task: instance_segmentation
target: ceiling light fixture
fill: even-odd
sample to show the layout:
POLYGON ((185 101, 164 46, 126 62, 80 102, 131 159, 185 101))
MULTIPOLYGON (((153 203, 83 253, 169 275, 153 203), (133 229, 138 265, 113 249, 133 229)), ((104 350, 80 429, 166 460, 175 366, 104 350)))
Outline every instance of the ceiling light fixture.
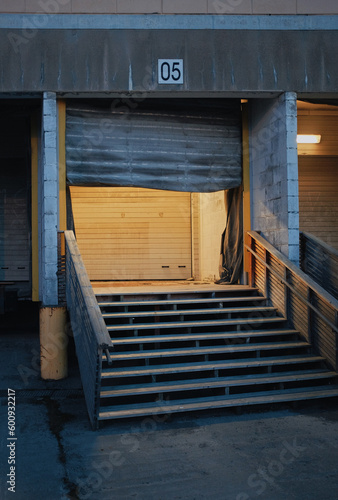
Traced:
POLYGON ((310 135, 306 134, 308 135, 297 135, 297 143, 300 144, 319 144, 321 141, 321 135, 310 135))

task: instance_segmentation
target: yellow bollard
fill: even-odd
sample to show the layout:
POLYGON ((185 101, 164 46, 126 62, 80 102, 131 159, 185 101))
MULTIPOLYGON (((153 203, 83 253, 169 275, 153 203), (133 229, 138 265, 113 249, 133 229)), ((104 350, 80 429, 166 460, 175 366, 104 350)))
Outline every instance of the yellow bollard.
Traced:
POLYGON ((40 347, 41 375, 42 379, 49 380, 58 380, 67 377, 68 373, 67 351, 68 341, 68 337, 66 333, 66 307, 44 307, 40 309, 40 347))

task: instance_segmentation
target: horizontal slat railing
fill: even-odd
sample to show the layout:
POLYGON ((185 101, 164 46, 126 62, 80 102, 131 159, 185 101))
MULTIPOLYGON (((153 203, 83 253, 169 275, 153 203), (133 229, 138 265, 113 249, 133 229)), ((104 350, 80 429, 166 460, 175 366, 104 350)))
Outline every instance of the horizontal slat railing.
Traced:
POLYGON ((257 287, 288 320, 289 326, 298 330, 305 339, 312 344, 314 350, 326 359, 331 368, 337 371, 338 365, 337 349, 338 333, 338 301, 319 285, 284 256, 256 232, 250 231, 247 238, 248 244, 245 245, 246 250, 250 252, 251 263, 250 268, 250 284, 257 287))
POLYGON ((338 300, 338 251, 321 240, 314 236, 308 233, 301 233, 300 238, 301 260, 300 258, 301 269, 338 300))
POLYGON ((65 230, 66 274, 66 291, 67 307, 69 312, 79 365, 81 378, 88 412, 91 423, 96 429, 99 409, 99 396, 101 381, 102 355, 104 350, 109 362, 110 360, 109 351, 113 346, 90 282, 73 232, 65 230))

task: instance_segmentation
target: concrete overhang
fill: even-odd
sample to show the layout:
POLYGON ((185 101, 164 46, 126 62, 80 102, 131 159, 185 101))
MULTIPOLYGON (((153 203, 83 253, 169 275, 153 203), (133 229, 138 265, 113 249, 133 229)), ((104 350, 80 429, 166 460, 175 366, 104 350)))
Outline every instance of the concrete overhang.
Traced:
POLYGON ((300 98, 337 97, 338 93, 338 16, 269 16, 229 16, 40 16, 13 16, 3 16, 0 22, 0 63, 1 67, 0 92, 7 96, 28 94, 34 96, 45 91, 53 91, 63 96, 76 97, 184 97, 272 97, 287 91, 295 91, 300 98), (158 59, 182 59, 184 63, 184 84, 159 84, 157 80, 158 59), (135 22, 131 30, 131 17, 135 22))

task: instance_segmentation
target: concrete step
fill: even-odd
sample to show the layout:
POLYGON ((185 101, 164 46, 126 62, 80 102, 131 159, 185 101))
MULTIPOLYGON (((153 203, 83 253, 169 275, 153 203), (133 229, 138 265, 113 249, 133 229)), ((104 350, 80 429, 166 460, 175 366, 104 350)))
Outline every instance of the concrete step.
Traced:
POLYGON ((154 375, 167 375, 181 373, 181 374, 195 372, 217 371, 222 370, 253 369, 264 367, 279 367, 287 365, 291 366, 305 364, 318 364, 325 361, 323 357, 311 355, 293 355, 289 356, 280 356, 264 358, 248 358, 237 360, 213 361, 169 364, 165 365, 134 367, 102 368, 102 379, 154 375))
POLYGON ((261 392, 250 394, 245 394, 226 396, 215 396, 208 398, 185 399, 172 402, 166 401, 159 401, 156 403, 142 403, 135 405, 101 407, 99 414, 99 420, 133 417, 193 411, 221 408, 246 406, 298 401, 310 400, 322 398, 329 398, 338 397, 338 386, 320 386, 313 388, 303 388, 278 390, 261 392))
POLYGON ((182 290, 162 291, 148 287, 145 290, 144 286, 139 292, 134 286, 130 291, 119 292, 116 286, 116 292, 110 292, 104 293, 100 292, 96 292, 97 301, 100 303, 105 302, 118 302, 122 303, 129 302, 137 302, 142 301, 146 302, 151 300, 162 301, 172 301, 204 299, 229 298, 232 300, 242 297, 251 297, 258 296, 258 292, 257 288, 244 285, 241 285, 236 288, 224 285, 222 286, 217 286, 203 290, 201 287, 195 289, 192 285, 188 290, 183 288, 182 290))
POLYGON ((222 333, 224 332, 208 333, 199 333, 193 334, 185 333, 174 335, 170 335, 163 334, 159 335, 124 337, 114 337, 113 342, 116 347, 119 346, 139 344, 175 342, 202 341, 214 340, 215 342, 220 341, 233 341, 235 342, 243 339, 247 341, 251 339, 260 339, 265 337, 298 336, 299 334, 296 330, 290 329, 280 329, 270 330, 272 329, 260 331, 254 330, 247 330, 242 332, 236 331, 222 333))
POLYGON ((198 390, 220 388, 229 388, 233 387, 276 384, 302 382, 337 378, 337 373, 332 371, 324 370, 306 370, 304 371, 298 371, 270 374, 266 374, 246 375, 234 377, 216 377, 183 381, 151 383, 146 385, 142 384, 127 385, 123 386, 102 387, 100 395, 101 398, 114 398, 122 396, 136 396, 148 394, 165 393, 180 391, 180 392, 198 390))
POLYGON ((245 296, 243 297, 230 297, 204 298, 169 300, 150 300, 130 301, 98 302, 99 306, 104 309, 113 308, 125 308, 127 313, 131 309, 137 307, 151 307, 162 306, 160 307, 178 306, 182 307, 188 304, 193 306, 198 305, 209 305, 218 304, 222 307, 227 304, 232 303, 241 303, 250 302, 259 304, 267 300, 266 298, 261 296, 245 296))
MULTIPOLYGON (((125 352, 117 354, 113 353, 111 355, 112 361, 131 360, 158 358, 192 356, 215 354, 236 354, 250 352, 255 352, 258 358, 261 351, 276 351, 281 350, 304 349, 310 348, 310 344, 302 341, 297 342, 285 342, 279 343, 275 342, 252 344, 242 344, 220 347, 196 347, 192 348, 170 349, 142 350, 133 352, 125 352)), ((106 356, 103 354, 103 360, 106 361, 106 356)))
POLYGON ((298 331, 287 326, 286 319, 278 314, 277 308, 266 306, 266 298, 258 295, 257 290, 249 287, 234 291, 223 287, 219 290, 194 293, 154 294, 148 293, 139 297, 134 289, 130 294, 101 294, 97 298, 115 349, 111 354, 112 366, 108 366, 105 353, 102 357, 100 400, 100 420, 229 407, 267 404, 338 396, 338 386, 329 384, 336 381, 338 374, 326 368, 324 358, 310 353, 311 344, 301 339, 298 331))
POLYGON ((245 314, 265 315, 268 317, 277 312, 277 309, 273 307, 261 307, 258 306, 254 307, 219 308, 199 309, 170 310, 152 311, 128 312, 103 313, 102 315, 104 319, 118 319, 116 320, 127 319, 134 320, 137 318, 148 318, 154 320, 156 320, 162 317, 179 316, 181 321, 184 321, 185 316, 200 316, 215 315, 219 316, 228 315, 229 318, 232 315, 241 315, 245 314))
POLYGON ((285 322, 285 318, 281 317, 260 317, 262 318, 237 319, 207 320, 203 321, 165 322, 129 324, 107 326, 108 331, 114 334, 114 332, 130 331, 153 330, 175 328, 189 328, 214 327, 223 326, 223 327, 236 325, 237 326, 248 326, 255 325, 259 326, 264 325, 276 324, 285 322))

